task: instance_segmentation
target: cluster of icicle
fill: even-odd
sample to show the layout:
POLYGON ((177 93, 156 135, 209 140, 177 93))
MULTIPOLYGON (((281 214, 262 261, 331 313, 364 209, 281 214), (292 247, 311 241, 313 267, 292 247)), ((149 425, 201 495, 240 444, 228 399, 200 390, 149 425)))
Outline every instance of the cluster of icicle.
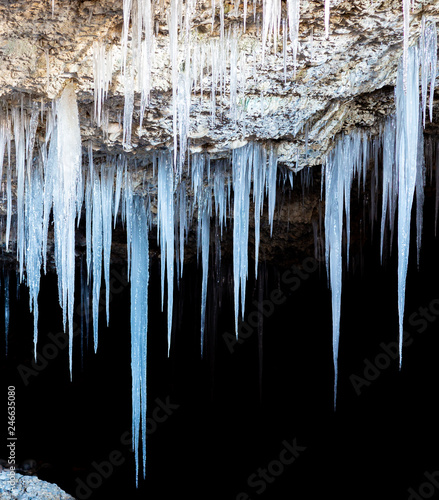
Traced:
MULTIPOLYGON (((282 28, 283 40, 284 74, 286 79, 286 59, 288 50, 293 53, 293 70, 296 71, 299 43, 300 0, 287 0, 287 18, 282 18, 282 0, 244 1, 240 14, 240 2, 234 1, 230 13, 235 19, 242 14, 242 21, 236 22, 233 27, 225 28, 225 2, 212 0, 211 32, 219 16, 219 35, 203 41, 194 33, 193 24, 197 9, 197 0, 171 0, 166 14, 169 33, 169 56, 171 71, 174 156, 174 168, 181 176, 186 157, 192 93, 197 92, 202 101, 204 92, 210 94, 210 108, 212 127, 215 122, 216 103, 218 95, 223 101, 227 92, 229 101, 229 119, 236 124, 243 106, 238 106, 239 92, 244 96, 248 72, 256 72, 257 59, 253 56, 253 67, 249 67, 245 57, 241 57, 239 47, 239 36, 247 31, 247 18, 251 15, 261 33, 262 63, 268 46, 277 52, 282 28), (261 3, 263 12, 261 27, 257 11, 261 3)), ((123 147, 128 151, 132 149, 132 129, 135 91, 141 95, 139 129, 141 130, 145 111, 149 101, 151 86, 151 74, 156 37, 154 22, 154 12, 163 10, 163 5, 149 0, 123 0, 122 58, 122 73, 125 103, 123 117, 123 147)), ((100 72, 95 71, 95 107, 97 111, 95 116, 99 119, 105 97, 104 89, 106 80, 102 69, 106 64, 109 55, 100 43, 94 47, 94 60, 101 63, 95 65, 95 69, 101 68, 100 72)), ((327 36, 329 31, 329 0, 325 0, 325 23, 327 36)))
MULTIPOLYGON (((70 371, 72 366, 73 311, 75 278, 75 229, 85 211, 87 276, 92 299, 94 347, 98 346, 98 315, 102 273, 106 286, 106 316, 109 321, 109 285, 112 230, 119 216, 127 231, 128 272, 131 284, 131 305, 133 436, 136 456, 136 478, 139 471, 139 449, 141 439, 144 474, 146 455, 146 367, 149 269, 148 236, 152 223, 151 198, 134 193, 130 171, 133 167, 124 155, 109 157, 105 162, 95 165, 91 145, 88 152, 88 162, 83 163, 78 111, 73 84, 68 84, 59 99, 46 109, 23 105, 4 109, 0 121, 0 165, 7 158, 6 192, 7 204, 6 244, 8 249, 13 218, 12 183, 16 184, 16 238, 20 277, 29 285, 30 307, 34 314, 35 354, 37 347, 38 319, 38 300, 41 272, 47 268, 48 235, 53 221, 54 258, 58 279, 59 302, 62 308, 64 325, 70 336, 70 371), (45 140, 36 142, 37 128, 45 125, 45 140), (15 148, 15 170, 11 163, 12 144, 15 148)), ((211 218, 215 216, 220 235, 233 215, 233 258, 235 326, 244 314, 248 259, 250 203, 254 205, 256 274, 258 267, 260 221, 266 193, 268 200, 268 217, 272 228, 276 193, 277 160, 275 147, 252 143, 233 151, 230 161, 211 161, 208 155, 187 153, 189 98, 193 85, 202 84, 207 51, 226 51, 230 60, 237 62, 237 38, 224 32, 224 4, 220 1, 220 40, 205 48, 190 44, 190 23, 195 10, 195 1, 171 0, 169 22, 173 93, 174 149, 154 154, 151 160, 157 183, 157 229, 161 255, 161 296, 164 309, 166 288, 168 351, 171 347, 174 284, 183 274, 184 250, 192 219, 197 221, 197 242, 202 268, 201 331, 201 355, 203 351, 211 218), (186 194, 190 189, 194 193, 191 201, 186 194)), ((430 104, 430 119, 437 66, 436 25, 424 22, 419 46, 408 48, 399 68, 395 94, 396 114, 385 123, 378 138, 372 139, 358 131, 341 138, 328 158, 324 169, 326 257, 329 281, 332 292, 335 381, 334 402, 336 398, 342 271, 342 239, 344 219, 349 248, 350 194, 354 175, 364 182, 372 150, 383 152, 383 176, 382 241, 387 227, 393 232, 397 207, 398 253, 398 302, 401 339, 407 266, 411 207, 416 190, 419 249, 421 235, 424 174, 422 125, 425 121, 427 100, 430 104)), ((149 98, 154 37, 151 0, 124 0, 123 49, 122 68, 125 92, 123 143, 130 150, 135 90, 141 93, 141 121, 149 98), (132 22, 132 43, 128 44, 130 18, 132 22)), ((94 49, 95 95, 95 119, 99 124, 104 120, 103 105, 112 75, 111 53, 97 43, 94 49)), ((271 39, 275 46, 281 24, 281 0, 264 0, 263 45, 271 39)), ((299 0, 288 0, 289 31, 294 54, 298 48, 299 0)), ((211 57, 217 66, 213 69, 212 92, 226 93, 224 57, 211 57)), ((233 84, 229 91, 231 116, 237 117, 237 85, 233 84)), ((236 83, 237 64, 230 64, 231 80, 236 83)), ((326 0, 324 25, 329 26, 329 4, 326 0)))
MULTIPOLYGON (((365 175, 373 147, 375 158, 381 150, 383 169, 382 182, 381 259, 387 221, 392 235, 395 227, 395 214, 397 209, 398 273, 399 355, 401 368, 406 278, 409 252, 411 212, 415 193, 416 197, 417 247, 419 264, 419 252, 421 244, 425 174, 423 126, 426 120, 428 95, 430 121, 432 117, 433 96, 437 72, 437 30, 435 22, 428 22, 423 18, 421 35, 418 44, 407 49, 407 60, 404 55, 398 67, 395 101, 396 112, 394 116, 389 117, 381 129, 378 139, 371 141, 368 136, 358 131, 340 138, 327 160, 324 170, 325 196, 326 203, 325 222, 326 263, 332 296, 333 334, 333 351, 335 375, 334 386, 334 406, 336 402, 342 280, 342 240, 344 219, 346 223, 347 247, 347 264, 349 264, 350 194, 354 175, 365 184, 365 175)), ((374 182, 378 182, 378 175, 374 175, 374 182)))
POLYGON ((105 161, 95 164, 91 143, 85 156, 82 150, 78 110, 73 84, 68 84, 60 97, 48 107, 40 109, 38 105, 5 107, 0 118, 0 145, 1 165, 5 157, 7 202, 6 249, 10 251, 11 224, 15 222, 16 246, 20 283, 25 279, 29 288, 30 308, 34 315, 34 335, 35 357, 37 353, 38 319, 38 298, 42 270, 46 273, 49 235, 53 224, 54 261, 58 279, 59 302, 63 312, 64 329, 69 332, 69 364, 72 377, 73 314, 75 281, 75 229, 85 215, 87 292, 81 291, 81 306, 91 298, 94 348, 98 348, 98 321, 102 276, 105 284, 107 325, 109 320, 110 286, 110 259, 113 227, 119 217, 127 232, 128 275, 131 283, 131 306, 133 431, 137 470, 140 436, 143 436, 143 462, 145 466, 146 364, 149 264, 148 235, 153 219, 150 208, 152 202, 157 208, 155 221, 161 253, 161 297, 163 310, 166 300, 168 335, 168 353, 171 347, 174 284, 183 276, 184 250, 189 232, 195 221, 197 225, 197 245, 202 267, 201 333, 201 353, 203 357, 210 241, 212 216, 216 218, 216 246, 220 249, 220 240, 229 219, 233 216, 233 269, 235 288, 235 321, 237 333, 239 315, 244 316, 246 283, 248 275, 248 255, 251 199, 254 211, 256 263, 257 273, 260 224, 266 193, 268 200, 268 219, 273 224, 276 190, 277 157, 274 147, 252 142, 234 151, 230 159, 213 161, 206 154, 194 154, 189 157, 182 179, 175 175, 172 151, 163 151, 152 155, 150 162, 157 188, 157 198, 152 200, 146 183, 140 196, 134 192, 131 169, 137 168, 125 155, 108 156, 105 161), (37 128, 45 126, 45 137, 36 142, 37 128), (12 185, 17 185, 15 208, 12 202, 12 185), (12 163, 12 147, 15 147, 15 169, 12 163))

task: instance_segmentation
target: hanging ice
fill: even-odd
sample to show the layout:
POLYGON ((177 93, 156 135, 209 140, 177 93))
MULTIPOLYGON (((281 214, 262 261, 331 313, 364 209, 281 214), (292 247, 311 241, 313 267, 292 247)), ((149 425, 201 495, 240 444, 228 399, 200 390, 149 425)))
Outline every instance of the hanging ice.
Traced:
POLYGON ((42 167, 40 162, 35 162, 35 164, 30 166, 30 171, 26 179, 25 210, 25 246, 26 250, 25 257, 27 284, 29 291, 29 306, 34 316, 34 356, 36 360, 37 354, 38 322, 38 298, 40 286, 40 280, 42 261, 43 231, 43 186, 42 167))
POLYGON ((421 73, 422 95, 423 123, 425 128, 427 102, 428 86, 430 86, 429 105, 429 112, 430 122, 433 118, 433 103, 435 83, 437 71, 437 30, 435 21, 427 21, 423 15, 422 22, 421 35, 419 40, 420 50, 421 73))
POLYGON ((289 30, 290 39, 292 44, 293 52, 293 69, 295 73, 296 71, 297 56, 299 45, 299 34, 300 12, 300 0, 288 0, 287 3, 288 12, 289 30))
POLYGON ((9 291, 9 273, 7 270, 4 274, 4 310, 5 332, 5 351, 6 357, 8 354, 8 346, 9 326, 10 314, 9 291))
POLYGON ((161 284, 162 310, 164 303, 164 292, 165 270, 167 277, 167 307, 168 355, 169 355, 171 344, 173 305, 174 267, 174 179, 171 154, 163 152, 157 156, 158 180, 157 217, 157 222, 158 240, 160 241, 161 257, 161 284))
POLYGON ((91 174, 92 184, 92 272, 93 278, 92 307, 94 348, 96 353, 98 345, 99 304, 102 276, 102 262, 103 240, 102 200, 100 177, 94 169, 91 174))
POLYGON ((398 302, 399 324, 399 345, 400 367, 402 362, 403 325, 405 299, 405 293, 410 237, 410 227, 411 213, 417 173, 417 165, 419 130, 419 72, 418 49, 414 45, 408 50, 407 61, 406 65, 400 63, 398 70, 397 83, 395 91, 396 109, 396 163, 398 174, 398 302), (405 66, 407 66, 407 80, 406 90, 404 93, 404 80, 405 66))
POLYGON ((136 469, 136 485, 138 480, 139 464, 139 450, 140 436, 142 443, 143 474, 145 478, 146 460, 146 422, 147 400, 147 387, 146 383, 147 373, 147 347, 149 258, 148 223, 148 217, 143 198, 136 196, 130 199, 130 203, 127 207, 127 214, 132 222, 132 239, 128 244, 131 248, 130 280, 131 284, 131 355, 132 377, 132 425, 133 447, 135 453, 136 469))
POLYGON ((398 188, 398 181, 395 168, 395 142, 396 136, 395 117, 391 116, 386 120, 383 131, 383 151, 382 164, 383 178, 381 228, 381 232, 380 255, 381 263, 383 262, 383 254, 384 240, 386 225, 386 220, 388 220, 388 226, 390 230, 390 241, 393 241, 393 233, 396 203, 395 204, 398 188))
POLYGON ((346 234, 349 256, 350 226, 350 195, 354 173, 360 177, 361 169, 367 169, 367 155, 362 144, 366 139, 361 137, 360 132, 355 132, 350 135, 343 136, 338 140, 334 149, 327 159, 324 171, 325 198, 326 202, 325 211, 325 258, 331 292, 332 308, 334 380, 334 408, 336 407, 338 372, 338 355, 340 332, 341 296, 342 292, 342 242, 344 213, 346 217, 346 234))
POLYGON ((206 304, 208 272, 209 268, 209 256, 210 234, 211 201, 212 193, 208 187, 204 187, 201 199, 201 206, 198 207, 201 212, 200 222, 201 224, 201 236, 202 270, 202 294, 201 317, 201 358, 203 356, 205 325, 206 304))
POLYGON ((330 0, 325 0, 325 11, 324 15, 325 19, 325 36, 327 40, 329 37, 329 32, 330 12, 330 0))
POLYGON ((251 156, 252 150, 251 144, 238 149, 233 151, 232 163, 234 198, 234 204, 233 215, 234 219, 233 232, 233 264, 234 286, 235 326, 236 335, 238 336, 238 322, 239 310, 244 317, 246 283, 248 272, 248 245, 249 223, 249 199, 251 182, 252 166, 251 156), (241 297, 241 305, 239 300, 241 297))
POLYGON ((114 174, 115 166, 112 160, 106 164, 103 164, 101 168, 101 186, 102 208, 102 235, 104 266, 104 277, 106 289, 106 311, 107 327, 109 323, 110 284, 110 262, 112 238, 112 227, 114 180, 114 174))
POLYGON ((68 320, 69 342, 69 358, 70 374, 72 375, 73 316, 75 283, 75 228, 77 187, 80 183, 82 151, 78 109, 77 105, 74 84, 68 83, 57 103, 57 150, 52 152, 56 155, 57 168, 53 170, 53 215, 55 246, 55 260, 59 283, 60 301, 63 311, 63 323, 65 328, 68 320))

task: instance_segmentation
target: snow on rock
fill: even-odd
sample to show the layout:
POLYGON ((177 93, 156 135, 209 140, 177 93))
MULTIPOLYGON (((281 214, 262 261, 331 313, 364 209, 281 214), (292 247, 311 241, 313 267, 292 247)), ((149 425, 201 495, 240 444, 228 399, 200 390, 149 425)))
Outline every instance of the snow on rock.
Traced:
POLYGON ((74 500, 74 498, 62 490, 57 485, 43 481, 34 476, 25 476, 18 473, 15 474, 16 481, 13 487, 10 482, 10 471, 4 470, 0 472, 0 496, 2 500, 74 500))

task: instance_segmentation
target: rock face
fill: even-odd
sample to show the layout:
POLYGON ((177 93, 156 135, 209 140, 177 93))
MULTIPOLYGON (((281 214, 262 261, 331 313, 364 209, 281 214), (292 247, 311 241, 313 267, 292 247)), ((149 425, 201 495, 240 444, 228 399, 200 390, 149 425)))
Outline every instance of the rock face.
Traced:
MULTIPOLYGON (((36 131, 36 148, 44 144, 50 129, 49 111, 68 82, 74 82, 78 101, 83 153, 91 148, 97 165, 109 155, 124 154, 129 162, 135 160, 134 189, 155 194, 157 189, 150 162, 151 152, 167 149, 174 150, 177 161, 187 162, 190 153, 208 152, 211 158, 230 158, 232 151, 252 141, 268 143, 275 148, 280 167, 297 172, 306 167, 321 165, 339 133, 362 127, 373 137, 386 115, 394 112, 394 89, 397 66, 403 51, 403 13, 401 0, 331 0, 329 36, 325 33, 324 0, 277 2, 226 2, 161 0, 150 3, 145 0, 135 0, 130 13, 124 15, 122 0, 39 0, 0 2, 0 119, 10 116, 12 108, 41 113, 36 131), (136 8, 150 5, 152 10, 143 30, 139 41, 135 34, 139 23, 136 8), (300 4, 300 21, 295 35, 287 9, 300 4)), ((292 221, 295 225, 294 240, 287 243, 309 251, 311 225, 320 210, 317 190, 306 203, 286 197, 276 216, 280 229, 292 221)), ((439 4, 432 0, 416 1, 410 16, 410 43, 414 44, 420 32, 422 18, 439 21, 439 4)), ((274 238, 280 238, 273 248, 287 246, 283 229, 274 230, 274 238)), ((262 235, 265 256, 272 254, 271 239, 262 235)), ((0 199, 0 214, 6 214, 6 198, 0 199)), ((435 126, 428 122, 425 133, 436 133, 435 126)), ((12 196, 15 205, 16 180, 12 178, 12 196)), ((10 153, 13 161, 16 150, 12 145, 10 153)), ((3 168, 3 187, 6 183, 6 172, 3 168)), ((13 223, 10 242, 15 240, 13 223)))
POLYGON ((9 471, 0 471, 0 497, 3 500, 33 500, 37 499, 46 500, 74 500, 74 498, 63 491, 57 485, 42 481, 34 476, 26 476, 16 473, 15 475, 16 481, 14 486, 11 485, 10 480, 10 475, 9 471))
MULTIPOLYGON (((263 7, 248 0, 245 33, 244 26, 244 4, 224 2, 224 31, 221 30, 221 10, 217 2, 214 18, 211 2, 201 0, 193 3, 191 14, 182 19, 183 28, 188 17, 189 30, 180 29, 176 66, 177 80, 186 78, 189 49, 192 75, 189 84, 190 100, 179 85, 178 97, 181 116, 189 117, 188 130, 178 134, 188 137, 191 151, 207 151, 222 157, 249 140, 274 140, 277 145, 280 162, 294 169, 319 164, 332 144, 334 135, 357 126, 373 129, 381 118, 394 110, 393 91, 397 63, 402 53, 403 25, 402 1, 398 0, 332 0, 331 7, 329 37, 325 38, 323 1, 301 0, 297 60, 295 67, 293 45, 290 40, 284 43, 282 25, 276 43, 268 37, 263 51, 263 7), (214 98, 211 89, 216 76, 217 81, 214 98)), ((47 103, 61 92, 66 80, 73 79, 77 84, 83 142, 92 139, 94 150, 105 153, 122 151, 125 77, 121 74, 122 59, 121 42, 124 20, 121 0, 68 1, 53 0, 39 1, 0 2, 0 55, 2 62, 0 72, 0 93, 7 102, 33 101, 47 103), (113 70, 101 126, 97 128, 93 115, 93 42, 103 43, 104 50, 112 50, 113 70)), ((139 127, 140 93, 135 92, 132 148, 131 155, 140 157, 153 148, 173 147, 173 79, 170 55, 170 2, 153 2, 154 39, 152 43, 150 97, 141 128, 139 127)), ((439 20, 439 5, 433 0, 417 1, 410 15, 410 39, 412 43, 419 34, 422 15, 439 20)), ((286 6, 282 2, 282 18, 287 23, 286 6)), ((137 73, 134 82, 138 91, 140 79, 137 73)))

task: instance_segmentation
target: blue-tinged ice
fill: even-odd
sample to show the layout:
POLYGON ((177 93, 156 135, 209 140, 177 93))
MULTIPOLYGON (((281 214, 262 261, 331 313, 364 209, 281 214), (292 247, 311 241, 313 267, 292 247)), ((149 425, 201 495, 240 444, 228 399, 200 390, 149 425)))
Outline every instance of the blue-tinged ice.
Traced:
POLYGON ((62 305, 64 329, 68 318, 69 336, 69 357, 70 375, 72 375, 73 318, 75 283, 75 233, 76 201, 78 196, 77 187, 80 183, 82 153, 79 117, 74 85, 68 83, 57 103, 57 167, 54 171, 53 196, 53 217, 55 241, 55 259, 59 285, 61 293, 60 301, 62 305))
POLYGON ((93 180, 92 191, 92 307, 93 327, 94 349, 96 353, 98 345, 99 304, 102 278, 102 262, 103 240, 102 196, 101 191, 101 184, 99 174, 94 169, 91 176, 93 180))
POLYGON ((136 471, 136 485, 138 481, 139 463, 139 450, 140 436, 142 441, 143 476, 145 477, 146 461, 146 423, 147 401, 147 340, 148 318, 148 293, 149 269, 148 215, 144 199, 137 196, 129 198, 129 204, 127 208, 127 214, 132 222, 132 237, 128 244, 131 248, 131 267, 130 271, 131 295, 130 319, 131 323, 131 358, 132 380, 132 425, 133 447, 135 453, 136 471))
POLYGON ((199 217, 199 224, 201 224, 201 244, 202 266, 202 292, 201 315, 201 357, 203 357, 204 349, 205 323, 207 292, 207 286, 209 266, 210 225, 212 194, 211 189, 206 186, 203 189, 203 193, 201 197, 201 204, 198 209, 202 213, 199 217))
POLYGON ((161 278, 162 310, 164 303, 164 293, 165 271, 167 278, 167 325, 168 347, 168 356, 170 351, 171 343, 173 304, 174 270, 174 179, 172 160, 172 155, 168 152, 162 152, 156 157, 158 172, 157 222, 157 229, 161 252, 161 278))
POLYGON ((398 300, 399 326, 399 350, 400 368, 402 361, 403 323, 404 316, 406 280, 410 239, 410 229, 411 211, 413 202, 417 173, 418 148, 419 132, 418 128, 420 124, 419 115, 419 62, 417 46, 411 46, 408 51, 406 64, 399 64, 397 78, 397 83, 395 91, 396 109, 396 164, 398 172, 398 300), (406 89, 404 89, 404 80, 405 72, 407 76, 406 89))
POLYGON ((114 183, 114 176, 115 166, 113 162, 102 164, 101 171, 101 188, 102 210, 102 233, 104 278, 106 289, 106 313, 107 327, 109 323, 110 286, 110 264, 112 237, 112 226, 114 183))
POLYGON ((26 178, 25 195, 25 260, 27 284, 29 291, 29 307, 34 317, 34 354, 35 360, 37 355, 38 323, 38 297, 39 293, 42 262, 43 230, 43 184, 42 165, 38 160, 34 165, 30 165, 29 174, 26 178))
POLYGON ((233 151, 232 162, 232 175, 234 195, 233 212, 234 221, 233 232, 233 262, 235 325, 236 336, 238 336, 238 319, 240 309, 242 317, 244 316, 245 302, 246 282, 248 274, 248 246, 249 224, 249 204, 252 170, 252 157, 253 145, 249 144, 233 151))
POLYGON ((398 182, 395 167, 395 152, 396 130, 395 117, 391 116, 386 119, 382 135, 382 140, 383 156, 382 165, 383 175, 382 179, 383 185, 381 221, 380 259, 383 263, 383 254, 384 240, 386 225, 388 219, 388 226, 390 230, 390 241, 393 241, 393 233, 395 213, 396 203, 395 204, 398 187, 398 182))
POLYGON ((5 333, 5 351, 6 357, 8 354, 8 341, 9 333, 10 311, 9 288, 9 271, 4 272, 4 311, 5 333))
POLYGON ((433 104, 435 83, 437 72, 437 32, 436 23, 433 19, 428 21, 423 15, 421 27, 421 35, 419 40, 421 71, 422 99, 423 123, 425 128, 428 88, 430 86, 429 99, 429 117, 431 122, 433 118, 433 104))

